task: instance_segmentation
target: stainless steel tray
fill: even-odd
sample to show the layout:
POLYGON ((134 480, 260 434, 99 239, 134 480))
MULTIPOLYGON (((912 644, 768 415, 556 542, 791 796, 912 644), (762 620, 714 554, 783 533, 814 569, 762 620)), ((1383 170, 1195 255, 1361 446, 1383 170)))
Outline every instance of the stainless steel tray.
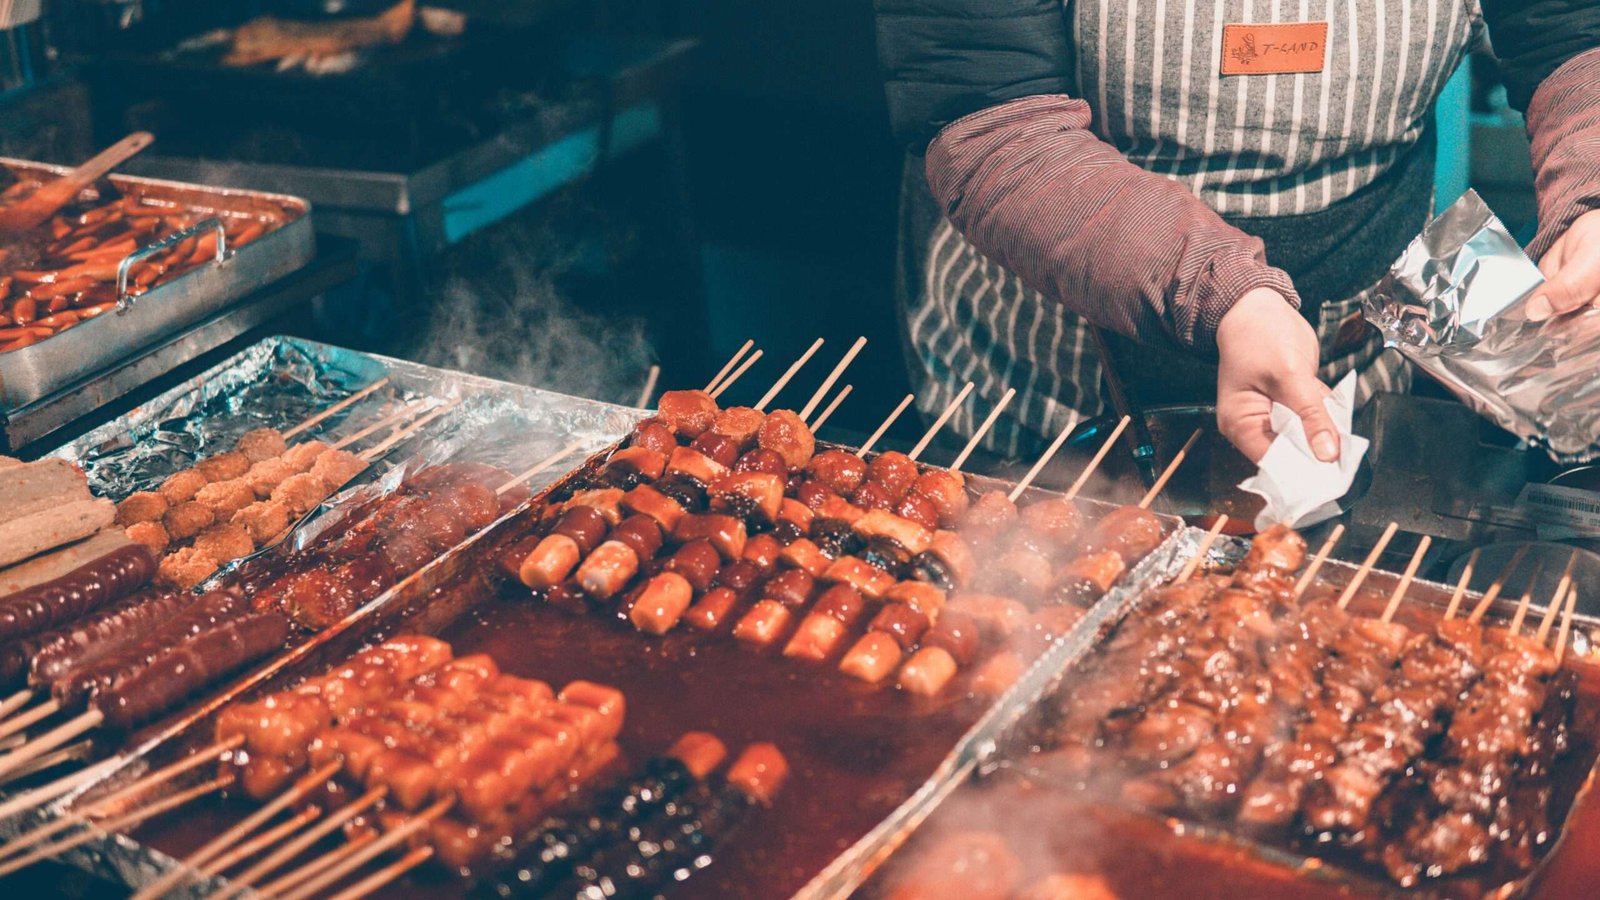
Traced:
MULTIPOLYGON (((137 351, 221 309, 257 289, 307 265, 316 253, 310 203, 287 195, 209 187, 153 179, 113 175, 110 181, 118 188, 203 211, 241 215, 271 213, 285 218, 284 224, 237 250, 225 249, 222 258, 204 264, 135 298, 119 297, 119 308, 24 348, 0 354, 0 411, 18 408, 63 389, 96 372, 111 368, 137 351)), ((59 175, 67 168, 0 157, 0 164, 20 173, 59 175)), ((130 260, 150 249, 145 248, 128 255, 130 260)))
MULTIPOLYGON (((483 550, 526 524, 523 512, 513 512, 380 595, 336 627, 312 636, 296 648, 170 720, 132 750, 125 764, 102 781, 58 805, 58 810, 99 787, 126 780, 207 743, 207 730, 224 703, 287 686, 342 659, 369 642, 402 631, 438 632, 463 615, 472 614, 484 597, 470 591, 451 590, 472 572, 483 550)), ((1133 570, 1069 633, 1041 655, 1012 687, 992 704, 905 802, 813 878, 796 896, 810 900, 845 896, 870 875, 948 793, 960 785, 979 762, 990 757, 999 738, 1034 705, 1062 669, 1061 659, 1091 646, 1107 621, 1148 586, 1172 575, 1195 550, 1179 519, 1164 516, 1174 530, 1171 537, 1133 570)), ((147 848, 119 866, 118 871, 154 879, 174 863, 164 855, 147 848)), ((544 494, 597 470, 615 444, 602 449, 534 497, 529 507, 544 494)), ((567 409, 608 412, 619 408, 554 394, 567 409)), ((969 483, 978 491, 1011 486, 995 479, 969 475, 969 483)), ((139 845, 124 835, 108 851, 122 854, 139 845)), ((1036 500, 1056 493, 1033 489, 1027 499, 1036 500)), ((180 790, 189 782, 174 782, 163 789, 180 790)))
MULTIPOLYGON (((1129 810, 1125 815, 1148 819, 1154 827, 1173 834, 1176 840, 1202 842, 1222 852, 1234 852, 1279 871, 1314 879, 1321 887, 1360 894, 1436 896, 1426 885, 1410 891, 1309 855, 1261 842, 1219 826, 1175 816, 1129 810)), ((1029 675, 1040 679, 1031 694, 1033 707, 1049 693, 1070 688, 1071 675, 1126 616, 1137 614, 1143 590, 1121 590, 1093 611, 1080 630, 1056 646, 1029 675)), ((1025 727, 1027 709, 1003 722, 966 773, 990 770, 1004 777, 1017 778, 1041 791, 1075 792, 1075 786, 1060 783, 1053 774, 1032 764, 1031 739, 1025 727)), ((1417 579, 1408 590, 1400 618, 1426 611, 1423 616, 1442 612, 1454 590, 1451 586, 1417 579)), ((1569 650, 1574 663, 1593 668, 1600 653, 1600 619, 1576 615, 1569 650)), ((1508 884, 1492 886, 1490 896, 1521 895, 1537 882, 1569 842, 1565 826, 1555 844, 1528 876, 1508 884)), ((1243 559, 1249 543, 1237 538, 1222 538, 1210 551, 1207 562, 1213 566, 1229 566, 1243 559)), ((1596 802, 1594 791, 1600 768, 1599 762, 1584 778, 1566 820, 1569 824, 1581 809, 1596 802)), ((1186 529, 1177 539, 1169 560, 1191 559, 1205 533, 1197 529, 1186 529)), ((1347 583, 1358 566, 1331 559, 1324 567, 1318 580, 1336 585, 1347 583)), ((1389 593, 1400 580, 1397 574, 1375 570, 1367 580, 1363 592, 1389 593)), ((1487 619, 1505 622, 1513 617, 1519 598, 1502 597, 1488 610, 1487 619)), ((975 789, 969 781, 950 786, 944 796, 975 789)), ((1151 583, 1162 582, 1176 571, 1170 567, 1151 583)), ((1471 593, 1463 606, 1469 609, 1481 595, 1471 593)), ((1536 622, 1544 610, 1529 611, 1529 617, 1536 622)))

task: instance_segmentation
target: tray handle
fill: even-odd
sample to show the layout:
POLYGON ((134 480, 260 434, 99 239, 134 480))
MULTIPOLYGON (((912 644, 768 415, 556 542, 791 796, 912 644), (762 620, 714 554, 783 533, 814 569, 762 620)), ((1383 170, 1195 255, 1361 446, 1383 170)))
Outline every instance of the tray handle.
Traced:
POLYGON ((121 261, 117 274, 117 311, 121 312, 131 308, 135 298, 128 294, 128 283, 131 270, 134 265, 187 239, 203 233, 208 230, 214 230, 217 235, 215 261, 220 262, 227 258, 226 234, 221 220, 216 217, 211 217, 176 232, 156 242, 132 252, 121 261))

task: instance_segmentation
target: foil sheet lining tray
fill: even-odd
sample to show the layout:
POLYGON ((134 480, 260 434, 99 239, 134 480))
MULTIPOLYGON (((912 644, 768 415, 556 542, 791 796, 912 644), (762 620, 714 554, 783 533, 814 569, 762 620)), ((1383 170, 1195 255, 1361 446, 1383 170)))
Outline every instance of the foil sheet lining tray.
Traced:
MULTIPOLYGON (((97 785, 101 790, 171 761, 209 742, 210 729, 224 700, 243 699, 289 686, 346 658, 369 643, 397 633, 418 632, 437 634, 464 620, 493 623, 497 606, 483 602, 494 593, 475 578, 482 559, 525 527, 528 513, 514 512, 427 565, 363 607, 338 628, 317 635, 291 653, 189 712, 137 746, 119 770, 97 785)), ((901 806, 837 857, 797 893, 806 900, 848 896, 982 760, 990 759, 1001 736, 1031 709, 1062 668, 1062 658, 1083 652, 1094 640, 1106 620, 1149 586, 1171 576, 1195 552, 1180 519, 1165 517, 1174 534, 1136 567, 1065 636, 1042 653, 1012 687, 989 705, 901 806)), ((603 448, 540 492, 524 508, 535 507, 542 496, 595 475, 617 443, 603 448)), ((136 871, 142 877, 158 877, 174 864, 170 857, 149 846, 136 871)), ((979 492, 1010 485, 980 476, 969 476, 968 483, 979 492)), ((98 789, 89 788, 56 805, 57 814, 98 789)), ((203 777, 197 772, 191 782, 174 781, 163 788, 173 792, 203 777)), ((1029 501, 1054 495, 1052 491, 1032 490, 1029 501)), ((1080 503, 1107 511, 1111 506, 1081 499, 1080 503)), ((624 411, 629 424, 638 411, 624 411)), ((193 884, 185 892, 201 895, 193 884)))
MULTIPOLYGON (((1032 822, 1040 828, 1060 827, 1066 804, 1051 804, 1050 796, 1078 796, 1082 789, 1034 762, 1034 739, 1027 726, 1051 693, 1071 689, 1073 672, 1110 638, 1119 623, 1137 612, 1146 589, 1168 582, 1198 550, 1206 533, 1189 527, 1168 541, 1158 558, 1148 559, 1136 581, 1107 595, 1072 633, 1036 664, 1014 693, 1015 706, 972 752, 958 782, 947 786, 940 794, 976 819, 1007 800, 984 802, 978 795, 986 786, 1017 790, 1016 798, 1032 797, 1030 803, 1051 812, 1049 823, 1037 822, 1037 810, 1018 814, 1017 822, 1032 822)), ((1296 896, 1296 878, 1311 895, 1450 896, 1423 886, 1409 892, 1377 877, 1255 839, 1234 830, 1187 818, 1119 807, 1105 818, 1137 821, 1147 842, 1154 833, 1188 846, 1196 857, 1273 875, 1278 881, 1214 886, 1209 895, 1226 896, 1230 890, 1266 889, 1271 896, 1296 896)), ((1571 841, 1569 825, 1582 816, 1587 830, 1600 827, 1594 783, 1600 778, 1600 760, 1595 760, 1582 776, 1559 838, 1529 874, 1514 881, 1493 886, 1489 896, 1522 896, 1547 876, 1571 841)), ((1600 678, 1600 619, 1577 615, 1568 656, 1587 668, 1585 675, 1600 678)), ((1405 605, 1434 616, 1444 612, 1454 587, 1417 579, 1407 592, 1405 605)), ((1245 539, 1225 537, 1215 542, 1202 568, 1229 568, 1242 560, 1250 545, 1245 539)), ((1319 574, 1319 581, 1345 585, 1359 568, 1353 564, 1330 559, 1319 574)), ((1505 623, 1514 616, 1519 598, 1500 598, 1489 609, 1485 618, 1505 623)), ((1398 583, 1400 575, 1374 570, 1364 588, 1388 594, 1398 583)), ((1145 846, 1140 851, 1171 866, 1185 858, 1175 851, 1145 846)), ((874 882, 865 894, 868 898, 892 895, 893 885, 874 882)), ((1045 837, 1028 834, 1029 852, 1048 854, 1045 837)), ((925 833, 901 835, 898 844, 932 839, 925 833)), ((985 827, 956 813, 962 827, 985 827)), ((1470 609, 1481 595, 1469 593, 1463 607, 1470 609)), ((1544 610, 1535 606, 1527 615, 1536 623, 1544 610)), ((1083 826, 1082 833, 1093 833, 1093 826, 1083 826)))
MULTIPOLYGON (((481 463, 520 473, 562 449, 573 448, 572 460, 613 443, 643 414, 635 410, 302 340, 278 337, 265 340, 118 419, 52 452, 83 467, 95 492, 116 499, 148 488, 204 456, 232 448, 238 435, 263 425, 284 429, 381 378, 389 379, 383 389, 319 425, 318 435, 347 434, 382 409, 409 403, 443 411, 438 418, 393 448, 363 476, 309 515, 286 540, 221 570, 212 582, 264 555, 293 553, 327 529, 343 525, 347 514, 394 490, 410 472, 443 461, 481 463)), ((298 671, 329 644, 354 649, 387 620, 381 613, 430 581, 420 571, 374 598, 346 620, 310 636, 283 654, 177 713, 122 740, 120 761, 49 807, 56 815, 85 794, 136 777, 227 702, 258 686, 298 671)), ((71 859, 82 868, 135 887, 153 880, 175 863, 116 834, 84 845, 71 859)), ((532 477, 527 483, 535 498, 570 465, 564 462, 532 477)), ((15 820, 0 823, 0 834, 15 833, 24 823, 15 820)), ((461 542, 460 551, 494 527, 461 542)), ((115 740, 100 750, 118 749, 115 740)))
MULTIPOLYGON (((195 228, 221 231, 216 216, 282 219, 282 224, 256 239, 136 297, 118 297, 118 309, 90 319, 30 346, 0 354, 0 411, 19 408, 70 387, 88 376, 114 367, 129 356, 236 302, 251 292, 306 266, 316 254, 310 203, 296 197, 253 191, 209 187, 113 174, 109 182, 125 193, 137 194, 156 202, 195 210, 212 216, 195 228)), ((66 168, 10 159, 0 159, 0 165, 18 174, 61 175, 66 168)), ((130 252, 127 260, 138 260, 162 244, 130 252)))

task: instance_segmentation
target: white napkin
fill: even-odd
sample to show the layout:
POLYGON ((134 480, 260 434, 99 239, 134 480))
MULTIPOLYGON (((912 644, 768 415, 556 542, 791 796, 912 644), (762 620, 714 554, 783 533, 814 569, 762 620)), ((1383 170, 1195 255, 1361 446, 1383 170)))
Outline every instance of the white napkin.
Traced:
POLYGON ((1259 532, 1280 521, 1300 530, 1341 514, 1336 500, 1349 490, 1369 445, 1367 440, 1352 433, 1353 406, 1356 378, 1353 372, 1343 378, 1324 402, 1340 437, 1340 458, 1333 464, 1319 461, 1310 447, 1301 419, 1288 407, 1274 403, 1270 414, 1272 427, 1277 436, 1260 462, 1258 473, 1240 484, 1241 489, 1264 497, 1266 505, 1254 523, 1259 532))

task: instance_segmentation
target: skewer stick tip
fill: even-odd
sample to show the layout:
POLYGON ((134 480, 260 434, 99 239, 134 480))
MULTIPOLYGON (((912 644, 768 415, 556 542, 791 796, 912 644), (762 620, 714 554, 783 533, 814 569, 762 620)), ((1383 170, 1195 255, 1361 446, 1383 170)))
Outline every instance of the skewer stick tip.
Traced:
POLYGON ((745 374, 764 354, 763 350, 757 349, 724 380, 713 389, 708 392, 713 399, 719 398, 722 394, 745 374))
POLYGON ((785 372, 771 387, 754 407, 758 411, 765 411, 767 406, 771 403, 786 385, 821 347, 824 343, 824 339, 819 337, 813 343, 785 372))
POLYGON ((908 393, 900 402, 889 415, 867 439, 855 453, 858 457, 863 458, 887 431, 905 410, 914 400, 914 394, 908 393))
POLYGON ((1185 442, 1154 483, 1137 505, 1141 509, 1148 509, 1176 472, 1202 433, 1202 429, 1196 429, 1185 442))
POLYGON ((941 413, 932 425, 910 452, 909 459, 916 460, 960 407, 967 397, 974 390, 974 382, 968 381, 941 413))
POLYGON ((1218 516, 1215 522, 1202 539, 1194 555, 1176 577, 1173 583, 1181 583, 1190 579, 1204 562, 1217 539, 1229 520, 1228 515, 1224 514, 1218 516))
POLYGON ((984 437, 992 428, 1006 407, 1016 394, 1016 390, 1009 387, 1000 400, 976 430, 956 458, 949 467, 949 472, 958 473, 966 461, 979 445, 984 437))
POLYGON ((1336 523, 1308 566, 1296 583, 1293 593, 1293 599, 1298 600, 1308 588, 1345 532, 1345 527, 1343 523, 1336 523))
POLYGON ((1337 605, 1340 609, 1346 608, 1372 570, 1381 555, 1398 530, 1398 522, 1391 521, 1385 528, 1380 537, 1340 596, 1337 605))

